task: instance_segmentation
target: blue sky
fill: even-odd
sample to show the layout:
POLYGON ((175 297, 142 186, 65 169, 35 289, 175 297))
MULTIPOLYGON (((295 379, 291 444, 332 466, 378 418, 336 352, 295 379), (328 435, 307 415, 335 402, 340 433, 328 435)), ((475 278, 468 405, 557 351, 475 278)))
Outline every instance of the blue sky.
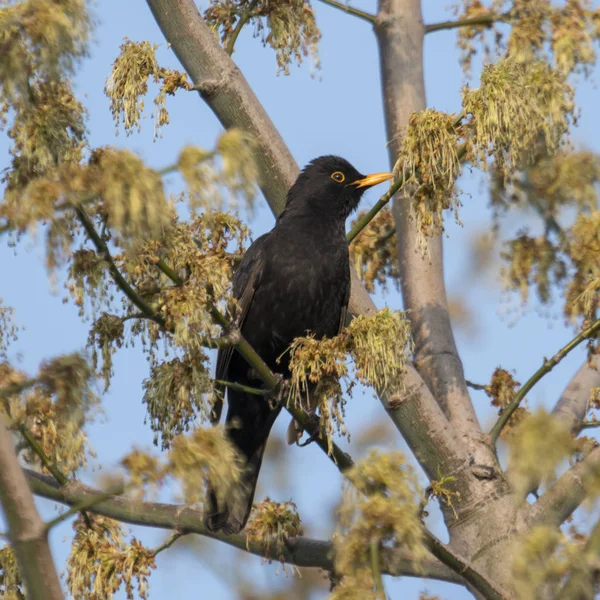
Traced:
MULTIPOLYGON (((312 79, 309 63, 291 69, 290 77, 276 75, 275 54, 245 29, 238 41, 234 57, 300 165, 319 155, 333 153, 346 157, 363 173, 389 169, 376 44, 369 24, 314 1, 323 38, 320 47, 322 70, 312 79)), ((517 379, 524 382, 540 365, 544 356, 561 347, 573 334, 564 326, 559 306, 542 311, 520 308, 518 301, 501 299, 499 286, 487 281, 465 283, 464 270, 473 233, 489 224, 488 196, 479 176, 466 173, 460 184, 463 191, 462 228, 449 221, 444 252, 449 293, 465 292, 461 287, 469 284, 469 304, 476 309, 476 325, 480 335, 474 337, 457 330, 457 339, 467 378, 486 383, 497 365, 516 370, 517 379)), ((116 136, 103 87, 124 36, 135 41, 147 40, 161 45, 158 56, 163 65, 179 67, 143 0, 104 0, 95 7, 98 23, 90 58, 84 62, 76 78, 76 89, 88 107, 91 146, 111 144, 135 150, 154 168, 171 164, 182 146, 188 143, 211 148, 222 129, 215 117, 195 93, 181 93, 167 101, 172 121, 158 141, 153 143, 153 126, 148 113, 140 134, 116 136)), ((16 321, 25 326, 17 343, 10 347, 10 356, 24 369, 34 373, 43 358, 84 348, 88 326, 79 320, 75 306, 63 303, 62 279, 56 280, 54 293, 45 273, 42 237, 23 240, 16 249, 0 244, 3 279, 0 294, 6 304, 16 307, 16 321)), ((153 436, 144 422, 141 382, 147 374, 147 363, 139 349, 125 349, 116 356, 114 382, 104 399, 105 417, 90 429, 90 438, 104 471, 110 472, 133 444, 150 448, 153 436)), ((294 498, 314 537, 330 536, 328 517, 341 488, 341 479, 334 468, 314 445, 303 449, 286 449, 294 476, 275 499, 294 498)), ((159 556, 159 569, 151 577, 151 598, 185 598, 193 591, 213 600, 228 600, 235 597, 221 577, 216 576, 197 552, 185 550, 159 556)), ((426 37, 425 68, 428 106, 442 111, 458 111, 463 77, 458 60, 455 32, 440 32, 426 37)), ((592 82, 599 80, 597 68, 589 81, 579 82, 577 100, 583 115, 574 136, 576 142, 598 152, 598 93, 592 82)), ((529 405, 552 404, 584 357, 582 350, 574 352, 537 386, 529 397, 529 405)), ((414 600, 423 589, 449 599, 468 598, 469 594, 454 586, 405 579, 386 583, 390 597, 414 600)), ((357 394, 348 409, 350 430, 382 416, 383 410, 370 394, 357 394)), ((257 557, 243 563, 253 578, 265 586, 275 586, 282 581, 275 565, 261 565, 257 557)), ((60 569, 69 549, 64 539, 72 530, 67 522, 52 532, 52 548, 60 569)), ((272 227, 273 218, 261 197, 251 225, 255 237, 272 227)), ((440 2, 424 1, 424 22, 437 22, 451 17, 440 2)), ((482 422, 491 424, 493 416, 483 395, 473 394, 482 422)), ((212 555, 238 559, 236 551, 223 552, 221 544, 205 540, 202 547, 212 555)), ((387 296, 376 295, 377 304, 401 308, 401 299, 393 289, 387 296)), ((134 530, 150 547, 163 540, 163 532, 134 530)), ((7 164, 8 140, 0 136, 0 168, 7 164)), ((56 512, 55 504, 40 500, 39 507, 48 519, 56 512)), ((257 498, 270 494, 271 478, 263 476, 257 498)), ((353 5, 374 12, 374 0, 357 0, 353 5)), ((275 427, 276 435, 282 436, 288 420, 283 416, 275 427)), ((370 191, 363 204, 370 205, 377 199, 377 191, 370 191)), ((92 483, 98 471, 85 474, 92 483)))

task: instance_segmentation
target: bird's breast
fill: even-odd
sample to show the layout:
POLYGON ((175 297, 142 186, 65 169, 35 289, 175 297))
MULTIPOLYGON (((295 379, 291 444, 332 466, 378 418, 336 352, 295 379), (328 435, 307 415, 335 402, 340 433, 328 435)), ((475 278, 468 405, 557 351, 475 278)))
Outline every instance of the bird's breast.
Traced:
POLYGON ((342 307, 350 276, 348 252, 344 238, 337 245, 332 239, 295 244, 292 239, 278 252, 269 256, 263 275, 242 330, 246 337, 272 369, 285 372, 285 367, 277 363, 277 359, 288 347, 296 337, 305 336, 309 331, 318 338, 335 336, 338 331, 342 307))

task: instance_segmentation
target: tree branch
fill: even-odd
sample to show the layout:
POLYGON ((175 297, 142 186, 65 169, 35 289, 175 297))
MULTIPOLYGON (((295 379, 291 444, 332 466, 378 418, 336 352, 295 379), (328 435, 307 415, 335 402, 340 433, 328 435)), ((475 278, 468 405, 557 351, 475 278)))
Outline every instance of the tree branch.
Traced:
POLYGON ((234 49, 235 44, 240 33, 243 28, 252 16, 252 10, 255 2, 251 2, 247 9, 242 12, 236 25, 229 39, 225 48, 226 53, 230 56, 232 56, 234 49))
POLYGON ((424 33, 426 34, 438 31, 458 28, 463 27, 475 27, 477 26, 490 27, 497 22, 509 22, 510 20, 508 14, 498 14, 490 13, 490 14, 455 20, 451 20, 434 24, 424 25, 424 33))
POLYGON ((580 430, 590 427, 590 424, 582 423, 585 417, 589 406, 590 398, 590 390, 596 387, 600 387, 600 361, 599 356, 595 355, 583 363, 571 380, 553 409, 552 413, 557 419, 565 424, 574 435, 578 434, 580 430))
POLYGON ((372 24, 375 24, 376 20, 376 16, 361 10, 354 8, 350 5, 339 2, 335 0, 319 0, 323 3, 338 9, 348 14, 355 16, 372 24))
POLYGON ((524 507, 524 518, 529 526, 544 524, 559 526, 578 508, 585 498, 586 493, 585 486, 585 477, 600 470, 600 447, 596 447, 581 461, 577 463, 569 469, 533 504, 524 507))
POLYGON ((59 579, 50 550, 44 524, 36 509, 33 497, 27 481, 14 452, 9 433, 0 419, 0 495, 4 516, 8 524, 10 542, 16 559, 20 574, 25 584, 29 600, 60 600, 64 598, 59 579))
POLYGON ((584 341, 596 335, 600 329, 600 319, 598 319, 563 347, 551 358, 545 360, 543 364, 518 391, 511 401, 503 411, 491 430, 489 434, 495 443, 505 425, 526 395, 535 385, 539 381, 570 353, 574 349, 584 341))
MULTIPOLYGON (((441 234, 428 239, 429 252, 427 258, 415 251, 418 233, 410 214, 409 202, 397 196, 393 208, 397 233, 400 280, 404 304, 409 316, 415 345, 415 365, 459 435, 472 438, 481 435, 481 430, 465 383, 462 365, 456 346, 450 320, 444 278, 441 234)), ((390 162, 395 163, 402 144, 398 134, 406 126, 412 113, 426 109, 423 67, 423 30, 420 0, 380 0, 376 32, 379 50, 387 134, 390 162)), ((490 466, 495 460, 490 454, 486 460, 490 466)))
POLYGON ((73 208, 78 218, 85 230, 88 236, 94 244, 98 252, 107 264, 110 273, 116 284, 132 303, 135 306, 149 319, 154 321, 159 325, 166 328, 166 324, 163 318, 154 311, 137 293, 129 284, 120 272, 115 263, 109 250, 108 246, 96 230, 92 221, 82 206, 73 205, 73 208))
MULTIPOLYGON (((244 551, 274 560, 279 560, 280 556, 274 544, 269 553, 267 543, 248 542, 246 536, 239 534, 229 536, 209 531, 204 525, 201 511, 186 506, 160 503, 141 502, 122 496, 115 496, 93 506, 92 512, 130 524, 173 530, 178 534, 195 533, 223 542, 244 551)), ((407 552, 383 550, 381 558, 382 573, 398 576, 408 576, 429 578, 456 583, 464 584, 460 576, 431 556, 416 565, 407 552)), ((284 562, 301 567, 313 567, 333 571, 334 558, 332 542, 299 537, 288 540, 286 548, 283 553, 284 562)), ((99 491, 74 480, 60 488, 53 479, 47 476, 25 469, 31 488, 36 495, 68 505, 80 504, 98 496, 99 491)))

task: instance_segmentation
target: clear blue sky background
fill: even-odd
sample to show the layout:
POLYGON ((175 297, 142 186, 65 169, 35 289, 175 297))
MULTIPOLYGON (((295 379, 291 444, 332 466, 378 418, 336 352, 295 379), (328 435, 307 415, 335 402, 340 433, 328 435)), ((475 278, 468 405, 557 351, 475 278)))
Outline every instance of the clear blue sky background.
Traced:
MULTIPOLYGON (((313 1, 323 37, 320 47, 322 71, 312 79, 308 63, 300 68, 292 67, 290 77, 277 76, 274 52, 264 48, 248 29, 241 34, 234 57, 300 165, 319 155, 333 152, 348 158, 363 173, 388 169, 376 43, 369 24, 313 1)), ((480 334, 474 337, 456 332, 467 378, 486 383, 497 365, 514 370, 522 382, 540 365, 543 358, 563 345, 573 333, 564 326, 559 306, 543 312, 528 309, 519 320, 507 312, 508 304, 500 299, 499 286, 489 280, 467 284, 464 275, 472 233, 490 223, 487 194, 479 177, 467 173, 460 185, 464 191, 461 228, 449 223, 445 252, 447 282, 451 293, 465 292, 462 286, 470 285, 467 294, 480 334)), ((160 43, 159 59, 164 66, 178 66, 143 0, 101 0, 95 9, 99 21, 90 58, 85 61, 76 79, 77 90, 88 106, 91 146, 111 144, 133 149, 157 169, 171 163, 184 143, 212 147, 221 130, 218 120, 194 92, 167 99, 172 121, 159 141, 153 144, 153 125, 148 117, 140 134, 116 137, 103 86, 124 37, 160 43)), ((26 327, 10 350, 10 357, 33 374, 43 358, 83 348, 87 337, 87 326, 80 321, 72 304, 63 304, 62 280, 53 295, 44 269, 42 236, 37 240, 25 239, 16 250, 0 244, 3 279, 0 294, 5 303, 16 308, 16 321, 26 327)), ((106 418, 91 428, 90 437, 104 471, 110 472, 133 444, 150 447, 153 437, 144 423, 141 382, 147 374, 147 362, 138 350, 124 350, 116 356, 114 385, 104 399, 106 418)), ((277 499, 295 498, 301 514, 312 524, 308 532, 315 537, 329 537, 328 516, 342 484, 338 473, 315 446, 304 449, 291 448, 289 465, 294 468, 294 480, 277 499)), ((214 575, 196 552, 184 550, 171 555, 167 552, 159 556, 159 570, 151 576, 151 599, 196 597, 228 600, 234 597, 223 579, 214 575)), ((428 106, 441 110, 458 111, 462 81, 455 32, 441 32, 426 37, 425 60, 428 106)), ((577 99, 583 114, 574 141, 598 152, 598 92, 590 81, 580 82, 577 99)), ((539 384, 529 397, 529 405, 552 404, 583 359, 583 351, 576 351, 539 384)), ((390 597, 414 600, 423 589, 457 600, 471 596, 455 586, 405 579, 387 583, 390 597)), ((350 428, 383 415, 378 401, 358 394, 348 410, 350 428)), ((275 565, 261 566, 258 557, 243 563, 262 585, 275 586, 282 581, 275 565)), ((63 538, 72 532, 68 522, 52 532, 52 548, 61 569, 69 549, 63 538)), ((261 197, 251 225, 255 236, 271 228, 274 220, 261 197)), ((443 9, 444 3, 424 0, 425 22, 444 21, 452 15, 443 9)), ((483 423, 490 424, 493 416, 483 395, 473 394, 483 423)), ((402 307, 399 295, 395 292, 375 298, 379 306, 402 307)), ((158 544, 165 534, 134 529, 149 546, 158 544)), ((0 136, 1 167, 8 164, 8 140, 0 136)), ((55 514, 56 505, 42 500, 38 504, 46 518, 55 514)), ((375 0, 357 0, 354 6, 375 12, 375 0)), ((203 547, 218 556, 222 545, 208 540, 203 547)), ((258 498, 269 493, 269 477, 262 478, 258 498)), ((275 428, 280 436, 288 422, 283 417, 275 428)), ((365 206, 376 201, 376 190, 365 198, 365 206)), ((94 482, 95 472, 84 478, 94 482)), ((431 524, 438 530, 434 513, 431 524)))

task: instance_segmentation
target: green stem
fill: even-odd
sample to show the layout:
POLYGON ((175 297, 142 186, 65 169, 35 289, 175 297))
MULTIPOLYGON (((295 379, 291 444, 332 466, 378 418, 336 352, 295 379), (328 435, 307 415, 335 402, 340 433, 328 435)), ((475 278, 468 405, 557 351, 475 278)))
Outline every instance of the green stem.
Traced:
POLYGON ((476 17, 447 21, 429 25, 425 25, 424 30, 425 34, 443 30, 453 29, 463 27, 472 27, 477 26, 490 27, 497 22, 509 22, 509 18, 508 14, 502 14, 500 15, 491 13, 493 14, 481 15, 476 17))
POLYGON ((110 273, 118 286, 132 303, 139 309, 151 320, 163 327, 167 326, 164 319, 155 313, 153 309, 146 303, 128 283, 118 269, 111 255, 107 245, 96 230, 90 218, 81 206, 73 205, 75 211, 86 232, 100 254, 106 262, 110 273))
POLYGON ((114 496, 120 495, 124 492, 122 486, 119 488, 111 491, 103 492, 85 500, 78 504, 72 505, 69 509, 45 524, 46 531, 50 531, 52 528, 66 520, 76 513, 84 511, 114 496))
POLYGON ((68 483, 68 479, 53 462, 49 458, 28 429, 23 425, 19 425, 19 431, 35 453, 40 459, 45 468, 47 469, 61 486, 68 483))
POLYGON ((361 10, 352 7, 346 4, 339 2, 335 0, 321 0, 321 2, 325 4, 333 7, 371 23, 372 25, 376 24, 376 16, 361 10))
MULTIPOLYGON (((356 222, 352 230, 345 236, 349 245, 370 222, 389 202, 396 192, 398 192, 412 177, 412 173, 407 170, 396 180, 389 189, 365 215, 360 220, 356 222)), ((461 161, 466 156, 467 150, 466 145, 463 144, 457 151, 458 160, 461 161)), ((454 127, 458 126, 465 115, 462 110, 457 116, 454 122, 454 127)))
POLYGON ((252 16, 252 11, 254 3, 253 1, 241 15, 225 47, 225 52, 230 56, 232 56, 234 49, 235 44, 240 33, 242 29, 252 16))
POLYGON ((600 427, 600 421, 585 421, 581 423, 580 429, 590 429, 600 427))
POLYGON ((176 532, 171 536, 162 544, 153 550, 153 555, 155 556, 161 552, 171 547, 173 543, 186 534, 187 533, 181 532, 176 532))
POLYGON ((518 391, 511 401, 503 411, 489 433, 494 443, 495 442, 512 415, 526 395, 534 386, 541 379, 548 373, 574 349, 584 341, 595 335, 600 329, 600 319, 598 319, 558 351, 552 358, 545 360, 543 364, 518 391))
POLYGON ((387 598, 382 577, 380 563, 380 540, 377 538, 371 539, 370 548, 371 568, 376 590, 376 596, 378 600, 386 600, 387 598))
POLYGON ((266 389, 261 389, 248 386, 234 382, 227 381, 216 379, 215 378, 214 382, 219 385, 226 387, 235 391, 243 392, 255 395, 264 396, 272 394, 272 390, 266 389))

